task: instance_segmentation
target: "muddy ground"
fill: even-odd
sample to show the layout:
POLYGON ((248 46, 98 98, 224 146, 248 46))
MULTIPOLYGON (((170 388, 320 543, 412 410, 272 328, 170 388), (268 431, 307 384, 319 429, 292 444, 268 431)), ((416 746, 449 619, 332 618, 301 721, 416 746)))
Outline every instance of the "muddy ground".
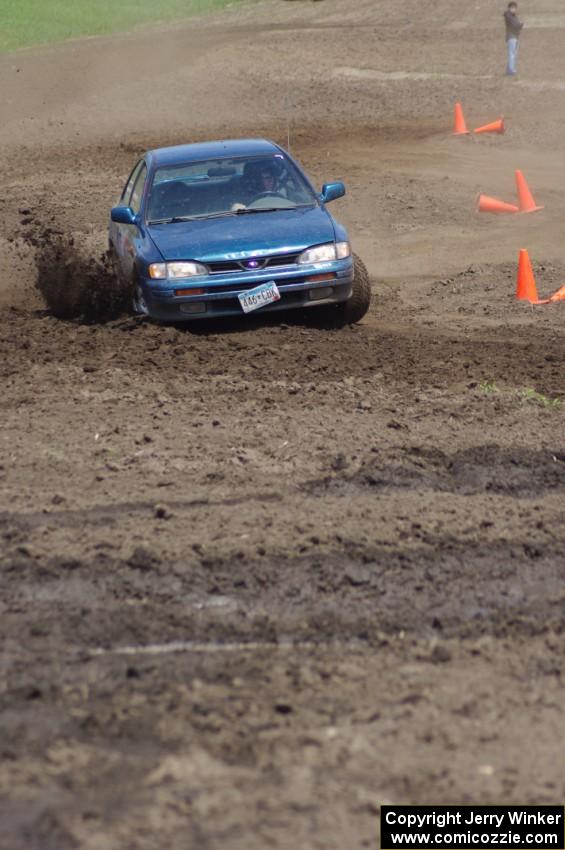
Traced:
POLYGON ((565 585, 564 303, 536 309, 513 299, 518 249, 529 247, 542 296, 565 282, 562 134, 565 94, 562 42, 565 24, 560 0, 533 0, 526 9, 519 80, 505 80, 500 11, 489 3, 342 0, 296 3, 266 2, 180 26, 21 52, 0 58, 3 81, 0 264, 2 409, 1 508, 0 849, 5 850, 225 850, 375 848, 381 803, 559 803, 564 799, 565 585), (108 321, 61 320, 46 307, 35 286, 56 231, 74 242, 64 280, 76 288, 108 282, 99 259, 105 247, 107 214, 139 152, 162 144, 211 137, 264 134, 286 144, 289 118, 292 150, 316 180, 345 179, 349 195, 333 207, 370 270, 375 301, 364 322, 342 331, 322 326, 311 314, 174 328, 121 315, 108 321), (522 168, 544 210, 533 215, 491 218, 474 212, 478 191, 512 200, 515 168, 522 168), (506 115, 506 136, 453 139, 450 134, 454 100, 463 100, 470 127, 506 115))

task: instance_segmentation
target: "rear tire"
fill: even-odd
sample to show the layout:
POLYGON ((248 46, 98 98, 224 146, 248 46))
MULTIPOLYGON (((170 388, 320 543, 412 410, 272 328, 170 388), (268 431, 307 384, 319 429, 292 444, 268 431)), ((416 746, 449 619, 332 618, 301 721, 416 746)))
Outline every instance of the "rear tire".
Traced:
POLYGON ((352 294, 348 300, 337 305, 334 309, 334 316, 336 323, 342 325, 358 323, 366 314, 369 309, 371 300, 371 289, 369 275, 368 271, 364 263, 358 255, 353 252, 354 274, 354 278, 352 286, 352 294))

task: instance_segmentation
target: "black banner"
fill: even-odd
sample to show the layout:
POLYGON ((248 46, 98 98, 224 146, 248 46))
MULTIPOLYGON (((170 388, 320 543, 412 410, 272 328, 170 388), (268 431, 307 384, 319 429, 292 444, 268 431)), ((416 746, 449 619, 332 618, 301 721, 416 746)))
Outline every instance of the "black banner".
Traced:
POLYGON ((537 848, 541 850, 565 850, 565 812, 563 806, 399 806, 387 805, 381 807, 381 850, 402 850, 418 847, 434 850, 489 850, 496 848, 537 848))

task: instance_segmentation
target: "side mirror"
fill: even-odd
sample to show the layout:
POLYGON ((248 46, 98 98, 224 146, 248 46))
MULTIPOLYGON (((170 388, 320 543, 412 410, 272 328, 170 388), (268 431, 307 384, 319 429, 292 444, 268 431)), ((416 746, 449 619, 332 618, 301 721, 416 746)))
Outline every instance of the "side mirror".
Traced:
POLYGON ((137 217, 130 207, 118 206, 111 209, 111 220, 116 223, 132 225, 137 224, 137 217))
POLYGON ((321 198, 323 203, 329 203, 329 202, 344 196, 346 191, 345 186, 342 182, 334 182, 330 183, 323 184, 321 198))

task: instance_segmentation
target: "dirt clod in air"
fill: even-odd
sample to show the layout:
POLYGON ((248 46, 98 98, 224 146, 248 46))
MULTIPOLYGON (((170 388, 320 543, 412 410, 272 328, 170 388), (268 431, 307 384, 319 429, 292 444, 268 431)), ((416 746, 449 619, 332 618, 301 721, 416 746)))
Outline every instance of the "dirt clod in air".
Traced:
POLYGON ((36 276, 35 284, 50 311, 57 317, 63 319, 82 319, 89 322, 103 322, 117 317, 129 311, 131 302, 131 288, 121 283, 114 273, 108 251, 97 256, 82 256, 72 238, 47 227, 39 236, 28 237, 35 248, 36 276))

